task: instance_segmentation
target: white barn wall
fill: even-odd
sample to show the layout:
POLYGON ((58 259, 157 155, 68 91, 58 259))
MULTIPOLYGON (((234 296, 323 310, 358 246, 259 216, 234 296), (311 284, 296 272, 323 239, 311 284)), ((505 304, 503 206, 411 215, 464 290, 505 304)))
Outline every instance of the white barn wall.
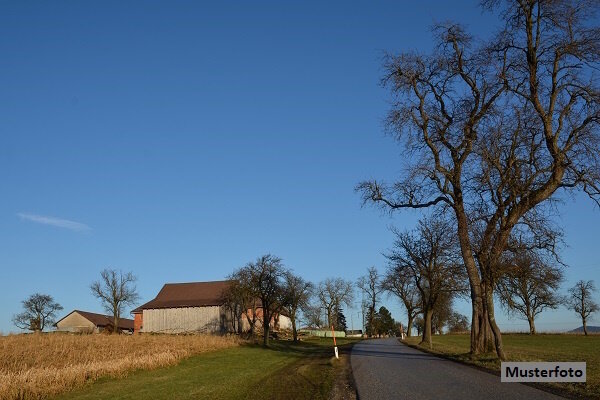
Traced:
POLYGON ((203 307, 183 307, 179 308, 147 309, 143 310, 143 332, 170 333, 201 332, 217 333, 222 330, 221 306, 205 306, 203 307))
POLYGON ((290 330, 292 329, 292 325, 291 320, 290 318, 284 315, 280 315, 279 318, 279 329, 284 330, 290 330))

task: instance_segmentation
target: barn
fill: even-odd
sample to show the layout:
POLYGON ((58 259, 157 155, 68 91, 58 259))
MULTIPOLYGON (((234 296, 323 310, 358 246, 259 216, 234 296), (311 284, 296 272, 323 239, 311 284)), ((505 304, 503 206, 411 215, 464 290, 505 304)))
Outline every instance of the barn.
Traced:
MULTIPOLYGON (((78 310, 74 310, 55 323, 57 331, 64 332, 91 333, 98 333, 104 331, 104 330, 113 331, 114 321, 112 316, 84 311, 78 310)), ((134 326, 134 321, 131 319, 119 318, 118 327, 121 332, 133 332, 134 326)))
MULTIPOLYGON (((208 282, 170 283, 165 284, 154 299, 138 307, 132 311, 134 318, 134 332, 175 333, 188 333, 192 332, 213 333, 224 333, 232 331, 233 324, 224 304, 223 296, 230 286, 230 281, 214 281, 208 282)), ((277 325, 281 329, 288 329, 292 326, 288 317, 281 315, 277 325)))

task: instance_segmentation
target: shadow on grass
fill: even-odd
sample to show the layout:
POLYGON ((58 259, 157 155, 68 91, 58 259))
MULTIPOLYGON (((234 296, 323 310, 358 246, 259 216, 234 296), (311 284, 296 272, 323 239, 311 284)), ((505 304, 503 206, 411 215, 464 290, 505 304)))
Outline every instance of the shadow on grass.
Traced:
MULTIPOLYGON (((331 394, 335 385, 347 387, 346 391, 352 394, 354 389, 351 380, 351 373, 347 373, 348 357, 343 355, 349 354, 352 346, 359 341, 339 340, 338 349, 340 353, 340 359, 335 359, 332 339, 309 338, 295 343, 287 340, 272 340, 267 348, 259 344, 246 344, 264 351, 278 353, 297 360, 284 366, 269 376, 268 382, 261 382, 252 388, 251 393, 260 393, 260 399, 266 398, 276 400, 327 400, 332 398, 331 394)), ((352 398, 345 393, 337 398, 352 398)))
MULTIPOLYGON (((262 344, 252 343, 245 344, 242 346, 246 346, 266 349, 279 352, 296 354, 300 356, 313 356, 329 357, 334 354, 333 345, 333 341, 324 339, 311 339, 313 338, 296 342, 285 340, 271 340, 268 347, 264 347, 262 344)), ((353 345, 359 341, 357 339, 352 341, 344 341, 337 346, 341 354, 344 354, 350 351, 353 345)))

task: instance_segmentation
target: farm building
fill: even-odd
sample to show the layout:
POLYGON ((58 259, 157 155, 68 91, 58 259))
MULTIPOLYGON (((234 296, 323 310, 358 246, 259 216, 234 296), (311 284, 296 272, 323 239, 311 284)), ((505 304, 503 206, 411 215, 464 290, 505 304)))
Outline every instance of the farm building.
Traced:
MULTIPOLYGON (((112 316, 111 316, 78 310, 74 310, 55 323, 57 331, 68 332, 93 333, 98 333, 104 330, 113 331, 114 321, 112 316)), ((118 328, 123 332, 133 332, 134 326, 134 321, 130 319, 120 318, 118 324, 118 328)))
MULTIPOLYGON (((154 299, 133 310, 135 332, 176 333, 200 332, 211 333, 222 333, 234 331, 235 324, 225 306, 223 298, 230 285, 230 281, 215 281, 211 282, 171 283, 165 284, 154 299)), ((283 315, 279 315, 277 327, 281 329, 291 329, 291 320, 283 315)), ((241 322, 243 331, 248 329, 247 322, 244 317, 241 322)), ((258 308, 257 315, 261 314, 258 308)))

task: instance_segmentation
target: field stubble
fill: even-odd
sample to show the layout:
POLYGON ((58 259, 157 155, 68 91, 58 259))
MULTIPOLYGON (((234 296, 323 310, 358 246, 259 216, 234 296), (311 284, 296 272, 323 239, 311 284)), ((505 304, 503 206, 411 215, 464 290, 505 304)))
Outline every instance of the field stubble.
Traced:
POLYGON ((195 354, 231 347, 239 344, 239 340, 234 337, 199 335, 173 336, 169 335, 83 335, 61 334, 29 334, 0 337, 0 400, 31 399, 41 399, 82 386, 103 376, 122 377, 135 370, 142 369, 152 369, 175 364, 182 359, 195 354))

